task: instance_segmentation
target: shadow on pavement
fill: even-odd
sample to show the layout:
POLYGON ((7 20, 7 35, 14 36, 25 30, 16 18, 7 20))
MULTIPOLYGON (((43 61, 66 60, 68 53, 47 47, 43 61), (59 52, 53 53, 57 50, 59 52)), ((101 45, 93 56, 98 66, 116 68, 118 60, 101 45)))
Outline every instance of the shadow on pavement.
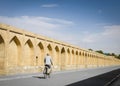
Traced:
POLYGON ((33 76, 33 78, 44 79, 46 78, 42 76, 33 76))
POLYGON ((116 76, 120 74, 120 69, 117 70, 114 70, 110 72, 105 73, 101 75, 96 76, 91 78, 85 79, 87 80, 79 81, 65 86, 110 86, 106 84, 112 81, 111 80, 115 78, 116 76))

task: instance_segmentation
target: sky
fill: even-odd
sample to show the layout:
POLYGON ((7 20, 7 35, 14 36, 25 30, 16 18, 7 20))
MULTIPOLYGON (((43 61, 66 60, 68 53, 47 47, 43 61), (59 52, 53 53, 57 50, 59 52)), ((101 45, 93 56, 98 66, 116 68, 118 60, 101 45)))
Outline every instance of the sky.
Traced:
POLYGON ((97 50, 101 50, 106 53, 111 53, 120 54, 120 4, 120 0, 0 0, 0 23, 8 24, 31 32, 45 36, 61 41, 78 46, 81 48, 97 50))

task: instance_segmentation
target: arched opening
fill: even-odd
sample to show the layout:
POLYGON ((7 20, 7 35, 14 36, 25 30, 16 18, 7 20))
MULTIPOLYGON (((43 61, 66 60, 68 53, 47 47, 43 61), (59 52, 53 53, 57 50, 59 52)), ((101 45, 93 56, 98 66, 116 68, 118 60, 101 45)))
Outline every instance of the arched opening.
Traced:
POLYGON ((46 52, 48 53, 52 56, 50 57, 53 57, 52 48, 50 44, 47 46, 48 51, 46 52))
POLYGON ((66 63, 65 58, 65 51, 64 46, 61 50, 61 70, 64 70, 65 68, 66 63))
POLYGON ((40 42, 37 46, 37 53, 38 61, 38 65, 36 66, 43 66, 44 64, 44 48, 42 43, 40 42))
POLYGON ((34 64, 33 59, 33 45, 30 39, 25 43, 24 50, 24 65, 27 66, 32 66, 34 64))
POLYGON ((93 68, 94 66, 94 58, 92 53, 91 55, 91 64, 93 68))
POLYGON ((8 57, 9 55, 8 59, 8 63, 10 67, 15 67, 19 65, 21 65, 21 57, 20 59, 21 55, 21 46, 20 42, 16 36, 14 37, 10 40, 9 46, 8 50, 9 48, 8 57))
POLYGON ((75 57, 74 59, 75 55, 74 57, 74 51, 72 49, 72 65, 74 65, 74 63, 75 57))
POLYGON ((81 56, 82 54, 83 63, 83 67, 85 67, 85 63, 86 65, 85 60, 85 53, 83 51, 82 53, 81 56))
POLYGON ((54 66, 55 64, 58 68, 60 62, 59 59, 59 49, 57 45, 55 48, 55 52, 54 61, 54 66))
POLYGON ((78 55, 78 51, 76 51, 75 59, 75 63, 76 67, 78 67, 79 59, 78 55))
POLYGON ((67 52, 67 56, 68 54, 67 59, 67 65, 70 65, 71 61, 70 51, 68 47, 67 52))
POLYGON ((81 56, 81 52, 79 52, 80 57, 81 56))
POLYGON ((88 65, 87 60, 87 53, 85 53, 85 68, 87 68, 87 63, 88 65))
POLYGON ((4 67, 5 63, 5 44, 3 38, 1 36, 0 34, 0 71, 2 71, 4 72, 0 72, 1 73, 5 72, 2 70, 4 70, 5 66, 4 67))
POLYGON ((79 63, 78 63, 81 67, 82 63, 82 60, 81 53, 80 51, 78 56, 79 60, 79 63))
POLYGON ((93 60, 94 58, 94 68, 96 65, 96 56, 94 54, 93 58, 94 56, 93 60))
POLYGON ((89 55, 89 63, 90 67, 92 67, 92 63, 91 52, 89 55))
POLYGON ((90 65, 89 54, 88 52, 86 58, 87 56, 87 65, 89 68, 90 65))
POLYGON ((84 56, 85 55, 83 51, 82 56, 84 56))

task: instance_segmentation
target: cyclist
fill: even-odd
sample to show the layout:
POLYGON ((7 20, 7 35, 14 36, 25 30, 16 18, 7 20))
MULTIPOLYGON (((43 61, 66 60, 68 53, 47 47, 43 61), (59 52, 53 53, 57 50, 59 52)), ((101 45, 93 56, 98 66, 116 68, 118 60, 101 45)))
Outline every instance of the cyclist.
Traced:
POLYGON ((43 73, 48 75, 50 75, 51 72, 52 70, 52 67, 51 66, 53 65, 53 62, 52 62, 51 56, 47 53, 47 55, 45 56, 45 58, 44 58, 45 69, 44 69, 44 72, 43 73), (47 70, 46 67, 48 68, 47 70), (48 70, 49 69, 49 70, 48 70))

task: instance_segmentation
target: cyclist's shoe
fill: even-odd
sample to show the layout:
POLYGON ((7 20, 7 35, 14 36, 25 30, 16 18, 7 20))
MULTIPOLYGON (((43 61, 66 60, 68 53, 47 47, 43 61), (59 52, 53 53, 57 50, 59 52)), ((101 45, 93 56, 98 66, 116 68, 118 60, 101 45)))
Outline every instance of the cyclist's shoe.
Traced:
POLYGON ((48 74, 48 78, 50 78, 50 74, 48 74))

